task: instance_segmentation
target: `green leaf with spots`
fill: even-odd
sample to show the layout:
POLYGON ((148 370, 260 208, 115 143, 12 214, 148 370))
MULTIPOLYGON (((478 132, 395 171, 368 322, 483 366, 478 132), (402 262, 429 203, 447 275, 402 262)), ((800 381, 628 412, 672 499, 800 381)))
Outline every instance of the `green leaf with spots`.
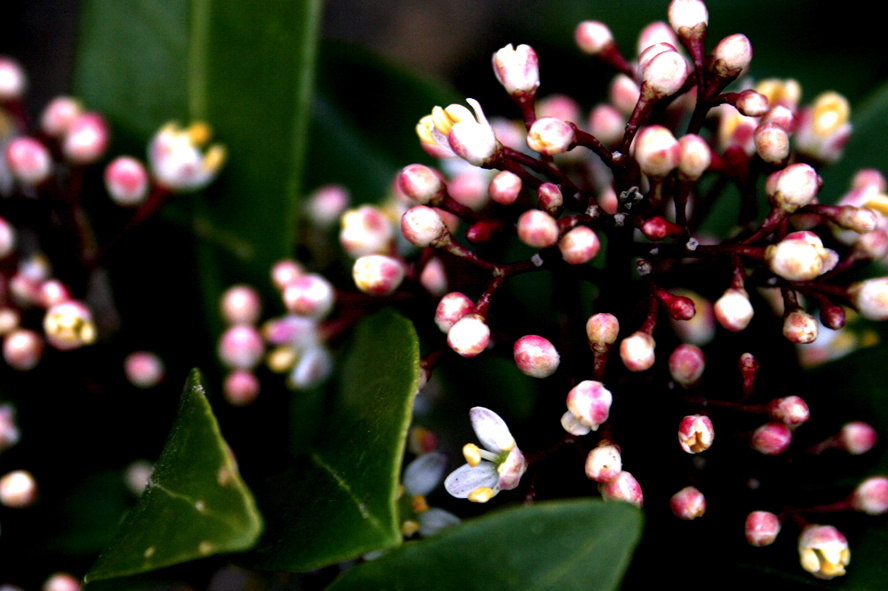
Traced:
POLYGON ((111 544, 99 558, 84 580, 89 581, 136 574, 215 554, 242 551, 251 548, 260 535, 263 525, 252 494, 241 478, 207 400, 202 375, 196 368, 188 378, 170 434, 145 491, 136 506, 127 516, 111 544))
POLYGON ((410 321, 391 311, 385 310, 362 321, 355 329, 351 345, 340 361, 336 396, 312 449, 284 472, 267 483, 264 493, 256 491, 269 527, 255 551, 244 561, 254 568, 303 571, 355 557, 372 550, 398 545, 401 541, 396 503, 403 451, 418 379, 419 361, 418 339, 410 321))
POLYGON ((408 544, 379 559, 365 563, 347 572, 330 587, 327 591, 347 591, 368 589, 410 591, 460 590, 465 591, 541 591, 555 589, 562 591, 592 591, 617 589, 641 534, 643 517, 640 511, 631 505, 622 503, 604 503, 599 500, 539 502, 532 506, 508 509, 490 514, 444 532, 435 538, 408 544))

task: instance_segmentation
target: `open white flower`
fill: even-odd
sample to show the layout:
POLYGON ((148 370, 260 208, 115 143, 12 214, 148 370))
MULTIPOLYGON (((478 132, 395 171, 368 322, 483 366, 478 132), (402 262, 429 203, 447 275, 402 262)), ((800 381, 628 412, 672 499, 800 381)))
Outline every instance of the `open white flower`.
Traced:
POLYGON ((402 481, 404 494, 402 498, 409 502, 409 508, 402 509, 402 516, 408 516, 402 522, 402 532, 406 537, 418 532, 421 537, 428 537, 434 535, 442 530, 459 523, 460 519, 448 511, 438 508, 428 507, 425 497, 441 483, 447 464, 447 459, 444 454, 437 452, 429 452, 419 456, 410 463, 404 470, 402 481))
POLYGON ((501 490, 511 490, 517 486, 526 468, 525 458, 518 448, 504 420, 491 410, 481 407, 475 407, 470 410, 470 419, 474 430, 484 449, 470 443, 462 448, 467 463, 450 474, 445 481, 445 488, 454 497, 467 499, 473 502, 487 502, 501 490))

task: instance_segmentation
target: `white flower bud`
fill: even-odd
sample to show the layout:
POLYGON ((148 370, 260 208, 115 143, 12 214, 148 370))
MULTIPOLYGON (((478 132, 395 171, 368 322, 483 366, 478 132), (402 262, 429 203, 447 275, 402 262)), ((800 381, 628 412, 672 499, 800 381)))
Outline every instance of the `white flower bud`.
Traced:
POLYGON ((345 251, 353 257, 358 257, 373 254, 384 254, 389 250, 394 234, 392 224, 382 211, 373 206, 365 205, 355 210, 348 211, 341 217, 341 228, 339 236, 340 243, 345 251))
POLYGON ((517 226, 517 230, 519 239, 526 244, 532 247, 539 248, 545 248, 553 246, 558 242, 558 228, 557 221, 550 215, 545 212, 536 209, 532 209, 524 212, 519 218, 517 226))
POLYGON ((720 78, 737 78, 749 65, 752 58, 752 47, 748 38, 740 33, 723 38, 712 51, 712 72, 720 78))
POLYGON ((609 481, 615 479, 622 470, 622 464, 620 451, 615 445, 600 445, 591 451, 587 456, 585 464, 585 472, 588 478, 599 483, 609 481))
POLYGON ((388 295, 394 292, 400 285, 404 278, 405 272, 401 263, 394 258, 382 255, 367 255, 356 260, 353 269, 353 278, 358 289, 365 293, 380 296, 388 295))
POLYGON ((443 181, 439 173, 428 167, 420 164, 411 164, 403 169, 399 175, 398 182, 401 189, 408 197, 422 204, 436 203, 444 197, 445 189, 443 181))
POLYGON ((26 186, 35 187, 48 179, 52 171, 52 159, 48 149, 36 139, 28 137, 19 137, 10 141, 6 147, 5 157, 10 171, 15 178, 26 186))
POLYGON ((888 319, 888 277, 880 277, 851 284, 848 288, 848 294, 855 309, 866 319, 879 321, 888 319))
POLYGON ((765 259, 772 272, 781 277, 790 281, 798 281, 811 280, 832 269, 838 261, 838 255, 834 251, 824 248, 821 240, 816 234, 807 231, 790 233, 780 242, 775 245, 768 246, 765 251, 765 259))
POLYGON ((427 247, 432 245, 448 234, 447 228, 441 217, 435 209, 421 205, 413 207, 403 214, 401 221, 401 232, 410 243, 420 247, 427 247))
POLYGON ((657 53, 657 46, 651 46, 640 57, 640 76, 642 83, 641 95, 650 100, 657 100, 674 94, 682 88, 690 72, 690 68, 684 57, 673 49, 657 53), (654 55, 643 61, 647 56, 652 53, 654 55))
POLYGON ((633 372, 637 372, 644 371, 651 368, 655 361, 655 343, 651 335, 639 331, 622 340, 620 344, 620 356, 626 368, 633 372))
POLYGON ((525 93, 535 94, 539 84, 539 68, 537 54, 530 46, 523 44, 515 48, 510 44, 495 53, 493 57, 493 66, 496 77, 510 95, 525 93))
POLYGON ((544 117, 536 120, 531 127, 526 138, 527 145, 533 150, 545 155, 554 155, 563 153, 571 149, 576 139, 575 131, 568 123, 553 117, 544 117))
POLYGON ((789 214, 813 202, 822 184, 822 179, 810 165, 802 163, 795 163, 770 175, 766 182, 766 191, 773 204, 781 208, 783 212, 789 214))
POLYGON ((515 362, 521 372, 529 376, 539 378, 545 378, 554 374, 560 364, 560 356, 552 343, 545 338, 535 335, 527 335, 520 338, 514 343, 513 352, 515 362))
POLYGON ((708 11, 704 3, 700 0, 672 0, 667 11, 669 22, 674 32, 680 35, 682 34, 681 28, 686 28, 692 30, 701 25, 705 28, 708 24, 708 11))
POLYGON ((559 240, 558 245, 563 258, 568 264, 575 265, 584 264, 596 256, 600 249, 600 241, 593 230, 585 226, 577 226, 569 231, 559 240))
POLYGON ((666 176, 679 165, 681 158, 681 148, 671 131, 665 127, 658 125, 652 125, 639 130, 635 143, 635 151, 634 156, 642 172, 653 178, 662 178, 666 176))
POLYGON ((609 28, 603 23, 596 21, 583 21, 576 27, 574 35, 575 41, 581 51, 589 55, 599 55, 608 49, 613 46, 613 37, 609 28))
POLYGON ((470 313, 465 315, 456 322, 448 332, 447 343, 455 352, 464 357, 473 357, 485 350, 489 341, 490 329, 479 314, 470 313))
POLYGON ((754 315, 754 311, 750 302, 747 292, 742 289, 729 288, 716 302, 714 306, 714 310, 716 319, 723 327, 730 331, 735 332, 740 331, 746 328, 754 315))
POLYGON ((678 140, 680 151, 680 157, 678 165, 679 175, 687 180, 698 180, 709 167, 711 163, 711 150, 708 144, 700 136, 693 134, 686 134, 678 140))

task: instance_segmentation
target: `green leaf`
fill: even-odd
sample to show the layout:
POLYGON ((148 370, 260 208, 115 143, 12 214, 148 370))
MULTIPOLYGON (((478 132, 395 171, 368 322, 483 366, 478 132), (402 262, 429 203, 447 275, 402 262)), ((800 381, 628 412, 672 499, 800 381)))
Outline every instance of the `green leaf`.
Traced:
POLYGON ((364 320, 356 327, 351 345, 341 360, 336 398, 313 448, 285 472, 268 482, 266 495, 258 495, 268 527, 256 550, 244 560, 255 568, 298 571, 311 569, 352 558, 368 551, 399 544, 401 540, 396 502, 403 451, 418 379, 419 359, 418 341, 412 323, 391 311, 383 311, 364 320))
POLYGON ((446 531, 434 538, 420 542, 409 543, 385 556, 352 569, 330 586, 327 591, 342 591, 371 589, 408 591, 461 590, 495 591, 500 590, 542 591, 551 589, 592 591, 617 589, 641 534, 643 513, 631 505, 622 503, 604 503, 598 500, 547 502, 495 512, 446 531))
POLYGON ((201 373, 195 368, 188 378, 170 434, 145 491, 136 506, 127 516, 111 544, 99 558, 84 580, 89 581, 136 574, 219 553, 244 551, 254 544, 262 530, 262 520, 250 491, 241 479, 206 397, 201 373))

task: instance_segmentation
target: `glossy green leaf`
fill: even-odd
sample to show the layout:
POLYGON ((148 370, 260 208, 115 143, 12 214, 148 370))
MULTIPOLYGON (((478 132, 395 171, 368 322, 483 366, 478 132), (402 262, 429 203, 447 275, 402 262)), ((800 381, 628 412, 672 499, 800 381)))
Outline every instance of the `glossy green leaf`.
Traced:
POLYGON ((200 372, 195 369, 188 378, 170 434, 145 491, 136 506, 127 516, 111 544, 99 558, 85 579, 89 581, 135 574, 215 554, 242 551, 252 547, 262 530, 262 520, 250 491, 242 480, 207 400, 200 372))
POLYGON ((311 451, 283 473, 267 483, 265 494, 259 494, 260 504, 267 521, 267 530, 256 550, 244 562, 256 568, 297 571, 310 569, 352 558, 368 551, 399 544, 401 540, 396 503, 404 445, 418 379, 419 357, 418 342, 412 323, 391 311, 383 311, 361 321, 355 329, 351 346, 339 361, 337 394, 311 451))
POLYGON ((409 543, 381 558, 359 566, 346 573, 330 587, 328 591, 344 591, 370 589, 409 591, 459 590, 500 591, 572 590, 593 591, 617 589, 641 534, 643 514, 633 506, 621 503, 604 503, 598 500, 540 502, 531 506, 503 510, 470 521, 430 539, 415 543, 409 543))

